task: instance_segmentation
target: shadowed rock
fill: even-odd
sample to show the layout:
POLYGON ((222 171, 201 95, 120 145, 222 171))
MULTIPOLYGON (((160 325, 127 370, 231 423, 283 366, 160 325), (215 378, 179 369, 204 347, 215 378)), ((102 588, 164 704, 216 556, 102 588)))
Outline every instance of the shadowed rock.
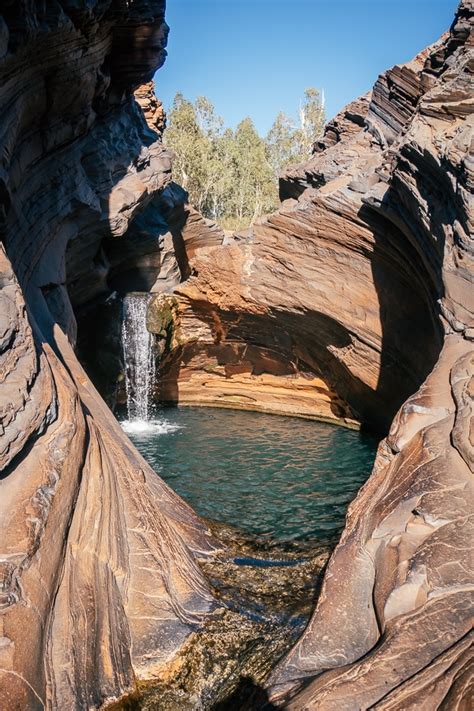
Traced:
MULTIPOLYGON (((156 107, 149 88, 141 95, 152 129, 131 95, 164 61, 167 31, 162 0, 64 2, 5 2, 0 20, 1 100, 0 231, 0 708, 93 708, 136 691, 137 680, 166 679, 180 650, 200 647, 190 632, 201 629, 216 601, 196 558, 209 556, 218 545, 204 524, 152 471, 129 442, 79 364, 75 351, 78 319, 80 353, 92 331, 94 309, 114 301, 113 294, 138 289, 154 291, 148 326, 162 341, 163 361, 158 396, 165 400, 266 410, 366 425, 389 434, 381 444, 372 475, 349 509, 346 528, 329 564, 314 615, 300 640, 274 670, 266 692, 246 678, 225 698, 240 705, 253 693, 258 703, 297 709, 467 709, 472 661, 469 612, 472 604, 472 384, 473 380, 472 217, 472 0, 462 1, 449 35, 408 64, 382 74, 370 95, 351 104, 329 124, 309 163, 289 170, 281 179, 282 208, 232 238, 187 206, 184 192, 171 181, 171 157, 154 130, 156 107)), ((212 639, 219 639, 218 621, 213 621, 212 639)))
POLYGON ((169 313, 159 395, 164 399, 354 420, 389 434, 380 446, 373 474, 349 509, 345 531, 330 562, 316 610, 302 638, 272 673, 269 684, 271 702, 284 708, 333 710, 350 709, 466 708, 472 676, 471 620, 473 583, 472 383, 474 374, 472 226, 472 129, 473 3, 462 1, 450 32, 407 65, 395 67, 380 76, 371 94, 346 107, 328 126, 309 163, 288 170, 280 182, 283 207, 221 247, 198 250, 192 262, 192 277, 150 306, 159 313, 169 313))
POLYGON ((0 256, 0 709, 95 708, 136 689, 136 679, 152 676, 165 666, 215 603, 195 559, 213 549, 212 537, 195 515, 156 475, 133 448, 78 363, 75 353, 76 323, 71 301, 76 309, 111 290, 107 282, 110 266, 101 243, 122 237, 135 217, 143 213, 170 180, 170 156, 147 125, 131 94, 133 87, 148 80, 164 59, 167 29, 164 19, 164 2, 3 3, 1 23, 1 88, 2 114, 0 192, 2 250, 0 256))

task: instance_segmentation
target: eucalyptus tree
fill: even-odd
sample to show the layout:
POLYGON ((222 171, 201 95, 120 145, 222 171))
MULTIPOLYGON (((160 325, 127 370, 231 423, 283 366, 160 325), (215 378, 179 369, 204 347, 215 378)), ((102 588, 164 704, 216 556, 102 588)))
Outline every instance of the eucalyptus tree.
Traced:
POLYGON ((273 169, 276 181, 286 167, 308 160, 311 155, 313 144, 321 134, 325 123, 324 97, 316 88, 306 88, 304 98, 300 105, 297 118, 288 117, 283 111, 279 113, 266 137, 268 159, 273 169))
POLYGON ((324 121, 324 104, 317 89, 306 89, 297 120, 289 118, 282 112, 278 114, 271 129, 265 138, 260 137, 250 117, 243 119, 235 130, 225 127, 223 119, 216 113, 212 102, 201 96, 191 103, 178 92, 168 116, 168 126, 164 135, 164 141, 175 153, 174 171, 176 179, 188 191, 190 202, 206 217, 237 227, 253 221, 266 212, 276 209, 278 205, 278 178, 285 166, 307 159, 311 153, 311 146, 320 134, 324 121))

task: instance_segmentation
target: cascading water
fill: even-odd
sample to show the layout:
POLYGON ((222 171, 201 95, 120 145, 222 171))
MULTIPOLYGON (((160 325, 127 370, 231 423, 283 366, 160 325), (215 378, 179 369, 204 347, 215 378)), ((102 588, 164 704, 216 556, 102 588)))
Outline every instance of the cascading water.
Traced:
POLYGON ((148 303, 150 299, 150 294, 131 294, 124 297, 123 308, 122 335, 128 415, 128 423, 144 424, 150 421, 151 413, 151 398, 155 377, 155 362, 152 337, 146 326, 146 316, 148 303))

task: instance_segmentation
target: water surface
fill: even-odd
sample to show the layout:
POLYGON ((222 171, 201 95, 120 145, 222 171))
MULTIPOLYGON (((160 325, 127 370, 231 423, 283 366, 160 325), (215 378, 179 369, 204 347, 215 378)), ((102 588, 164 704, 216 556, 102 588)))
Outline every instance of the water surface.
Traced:
POLYGON ((377 441, 371 436, 337 426, 301 419, 222 409, 184 407, 165 410, 150 423, 122 423, 130 438, 157 473, 202 516, 235 526, 245 532, 278 542, 305 541, 326 542, 333 539, 343 527, 347 506, 371 472, 377 441))

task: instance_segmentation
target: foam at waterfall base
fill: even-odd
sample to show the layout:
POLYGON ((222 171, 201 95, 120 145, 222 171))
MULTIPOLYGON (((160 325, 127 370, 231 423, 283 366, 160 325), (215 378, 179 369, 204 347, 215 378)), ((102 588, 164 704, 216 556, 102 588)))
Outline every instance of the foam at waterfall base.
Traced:
POLYGON ((121 422, 122 429, 128 434, 139 435, 144 434, 142 435, 157 434, 157 435, 166 434, 181 429, 180 425, 162 420, 155 419, 149 420, 134 419, 132 420, 126 420, 121 422))

